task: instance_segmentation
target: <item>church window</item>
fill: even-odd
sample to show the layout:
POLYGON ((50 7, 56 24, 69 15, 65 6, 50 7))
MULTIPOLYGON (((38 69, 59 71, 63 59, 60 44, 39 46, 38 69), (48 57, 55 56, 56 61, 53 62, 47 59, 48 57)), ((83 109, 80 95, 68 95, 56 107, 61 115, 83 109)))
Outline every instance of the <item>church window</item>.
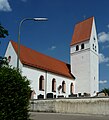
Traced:
POLYGON ((11 56, 8 56, 8 62, 12 61, 11 60, 11 56))
POLYGON ((93 37, 94 41, 96 40, 95 37, 93 37))
POLYGON ((77 44, 76 49, 77 52, 79 50, 79 46, 77 44))
POLYGON ((94 43, 93 45, 93 51, 94 49, 94 43))
POLYGON ((84 49, 84 44, 81 44, 81 49, 84 49))
POLYGON ((52 92, 56 92, 56 81, 53 77, 52 84, 52 92))
POLYGON ((39 90, 45 91, 44 90, 44 76, 41 75, 39 79, 39 90))
POLYGON ((62 83, 62 92, 65 93, 66 91, 66 84, 64 80, 62 83))
POLYGON ((74 87, 73 83, 71 83, 70 88, 70 92, 72 95, 74 91, 74 87))
POLYGON ((95 47, 95 53, 96 51, 96 45, 95 47))

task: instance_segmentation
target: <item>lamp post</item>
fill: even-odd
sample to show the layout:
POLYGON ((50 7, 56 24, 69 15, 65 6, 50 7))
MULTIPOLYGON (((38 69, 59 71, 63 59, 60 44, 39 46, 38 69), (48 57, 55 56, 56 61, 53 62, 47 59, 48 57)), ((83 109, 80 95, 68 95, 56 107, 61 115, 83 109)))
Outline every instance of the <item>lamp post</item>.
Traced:
POLYGON ((17 55, 18 53, 17 58, 17 68, 19 71, 19 66, 20 52, 20 30, 23 22, 28 20, 39 21, 47 21, 49 19, 47 18, 25 18, 21 20, 19 25, 18 38, 18 51, 17 55))

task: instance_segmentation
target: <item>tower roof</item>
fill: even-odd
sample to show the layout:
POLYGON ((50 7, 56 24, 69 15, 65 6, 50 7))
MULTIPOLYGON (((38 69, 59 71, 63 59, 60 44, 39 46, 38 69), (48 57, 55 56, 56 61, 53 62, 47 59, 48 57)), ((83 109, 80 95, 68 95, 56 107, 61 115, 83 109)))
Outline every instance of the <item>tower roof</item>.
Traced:
POLYGON ((85 41, 89 40, 90 38, 92 27, 92 25, 94 17, 90 17, 92 18, 89 18, 83 21, 76 24, 74 30, 74 32, 72 38, 71 45, 70 43, 71 46, 85 41))
MULTIPOLYGON (((50 72, 58 74, 64 76, 71 78, 73 78, 75 77, 71 74, 70 69, 70 65, 54 58, 48 56, 41 53, 37 52, 36 51, 26 47, 22 45, 20 45, 20 60, 22 63, 22 64, 36 68, 44 70, 50 72)), ((18 48, 18 44, 15 42, 11 40, 11 43, 17 54, 18 48)))

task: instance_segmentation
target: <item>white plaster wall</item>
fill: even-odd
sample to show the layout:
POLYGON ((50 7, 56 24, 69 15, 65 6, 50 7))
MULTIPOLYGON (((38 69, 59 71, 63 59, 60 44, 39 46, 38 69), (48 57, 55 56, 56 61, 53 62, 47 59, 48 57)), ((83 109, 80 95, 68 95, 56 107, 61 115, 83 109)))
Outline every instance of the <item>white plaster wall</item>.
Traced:
POLYGON ((36 95, 35 94, 34 98, 37 99, 37 95, 41 94, 45 96, 43 97, 46 98, 45 94, 50 93, 54 93, 52 94, 56 95, 56 97, 59 95, 65 95, 63 96, 68 97, 69 94, 70 96, 70 84, 73 83, 75 87, 75 81, 73 79, 69 79, 65 77, 54 74, 50 72, 48 72, 38 69, 30 67, 24 66, 22 70, 22 72, 23 70, 22 75, 25 76, 30 80, 31 88, 35 91, 36 95), (62 92, 59 94, 57 89, 59 85, 62 85, 62 81, 65 81, 66 85, 66 93, 62 93, 62 92), (45 85, 44 91, 40 91, 39 88, 39 79, 42 74, 44 77, 44 85, 45 83, 44 87, 45 85), (52 79, 55 78, 56 82, 56 92, 52 92, 52 79))
POLYGON ((91 95, 94 96, 99 90, 99 62, 98 51, 99 53, 98 48, 98 43, 96 29, 95 25, 95 21, 93 21, 93 25, 91 34, 90 43, 90 67, 91 75, 90 73, 91 87, 91 95), (95 41, 94 39, 95 37, 95 41), (94 48, 93 46, 94 44, 94 48))
POLYGON ((89 50, 83 50, 80 52, 72 53, 71 56, 71 67, 72 65, 71 70, 72 72, 75 76, 76 77, 75 82, 75 91, 76 95, 78 93, 82 93, 82 94, 86 92, 86 93, 90 93, 90 64, 89 60, 90 62, 90 57, 89 50))
POLYGON ((90 52, 90 60, 91 58, 90 63, 91 64, 90 67, 91 75, 90 73, 91 87, 91 94, 92 96, 97 95, 95 94, 99 91, 99 87, 98 76, 98 64, 99 66, 98 60, 98 56, 94 53, 91 51, 90 52))
POLYGON ((51 92, 52 93, 56 94, 56 96, 61 95, 65 96, 63 97, 68 97, 69 94, 70 96, 70 86, 72 82, 75 87, 75 80, 73 79, 68 78, 58 75, 48 72, 47 77, 47 85, 48 89, 47 87, 47 93, 51 92), (65 81, 66 85, 66 93, 62 93, 62 89, 61 88, 60 93, 58 93, 58 88, 60 84, 61 86, 63 81, 65 81), (54 92, 52 92, 52 79, 55 78, 56 82, 56 93, 54 92))
MULTIPOLYGON (((81 44, 83 43, 79 43, 70 47, 70 53, 73 54, 71 53, 76 53, 77 52, 78 54, 78 51, 81 51, 81 44), (76 46, 79 45, 79 49, 80 50, 76 51, 76 46)), ((84 43, 85 45, 85 49, 89 49, 90 46, 89 41, 85 41, 84 43)))
MULTIPOLYGON (((5 57, 9 58, 7 57, 11 56, 11 60, 9 64, 10 65, 12 65, 12 67, 17 67, 17 55, 11 43, 10 41, 9 43, 5 53, 5 57)), ((22 69, 22 64, 19 60, 19 68, 22 69)))

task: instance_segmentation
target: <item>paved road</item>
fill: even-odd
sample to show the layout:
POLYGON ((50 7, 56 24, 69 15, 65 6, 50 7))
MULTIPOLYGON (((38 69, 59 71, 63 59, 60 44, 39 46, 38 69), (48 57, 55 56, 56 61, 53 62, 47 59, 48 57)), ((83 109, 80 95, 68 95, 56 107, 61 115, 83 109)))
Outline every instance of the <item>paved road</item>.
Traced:
POLYGON ((32 118, 34 120, 109 120, 109 116, 105 115, 92 115, 78 114, 68 114, 54 113, 45 113, 31 112, 31 117, 29 118, 32 118))

